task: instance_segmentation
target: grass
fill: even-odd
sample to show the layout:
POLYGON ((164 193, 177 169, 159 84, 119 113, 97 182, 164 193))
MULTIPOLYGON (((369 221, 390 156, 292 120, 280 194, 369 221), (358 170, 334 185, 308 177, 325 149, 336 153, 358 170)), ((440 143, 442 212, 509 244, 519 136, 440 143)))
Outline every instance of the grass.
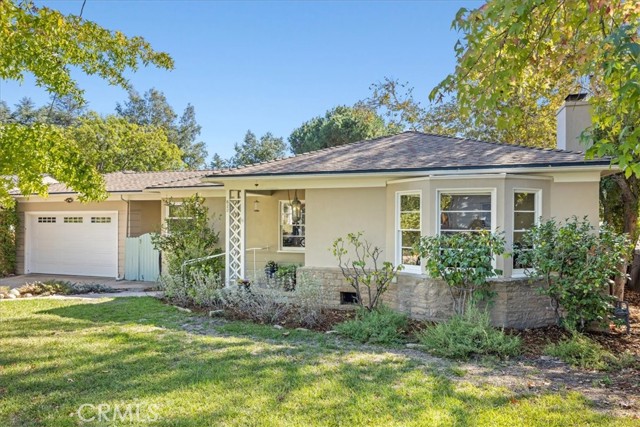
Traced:
MULTIPOLYGON (((330 425, 441 426, 588 426, 632 426, 636 421, 595 413, 580 394, 515 395, 506 389, 455 382, 416 361, 378 349, 345 347, 335 337, 303 331, 283 331, 268 327, 236 322, 217 327, 221 336, 201 335, 186 331, 213 320, 197 318, 150 298, 93 299, 38 299, 0 302, 0 426, 83 426, 76 413, 81 404, 120 406, 138 403, 142 418, 119 423, 94 421, 83 425, 230 426, 324 426, 330 425), (159 417, 153 424, 146 422, 146 417, 159 417)), ((85 406, 84 417, 97 416, 97 409, 85 406)), ((114 417, 105 407, 105 416, 114 417)))

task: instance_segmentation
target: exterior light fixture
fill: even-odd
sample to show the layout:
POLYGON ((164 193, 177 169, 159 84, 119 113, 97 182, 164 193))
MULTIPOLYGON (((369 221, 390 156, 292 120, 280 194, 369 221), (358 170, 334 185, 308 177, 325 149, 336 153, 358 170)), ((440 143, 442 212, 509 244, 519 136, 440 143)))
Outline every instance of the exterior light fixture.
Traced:
POLYGON ((302 216, 302 203, 298 198, 297 194, 297 190, 295 190, 294 198, 290 203, 292 214, 292 223, 296 223, 300 221, 302 216))
POLYGON ((260 212, 259 205, 259 201, 256 199, 253 204, 253 211, 256 212, 260 212))
POLYGON ((75 200, 71 197, 69 197, 64 200, 67 203, 71 203, 75 200))

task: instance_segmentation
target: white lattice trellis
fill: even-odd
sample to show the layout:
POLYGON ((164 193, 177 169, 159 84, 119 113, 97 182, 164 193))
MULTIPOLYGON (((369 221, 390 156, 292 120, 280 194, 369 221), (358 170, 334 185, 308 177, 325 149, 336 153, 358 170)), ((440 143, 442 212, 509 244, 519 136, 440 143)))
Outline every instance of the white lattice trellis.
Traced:
POLYGON ((238 279, 244 279, 244 216, 245 194, 244 190, 228 190, 227 195, 226 236, 226 275, 228 283, 233 283, 238 279))

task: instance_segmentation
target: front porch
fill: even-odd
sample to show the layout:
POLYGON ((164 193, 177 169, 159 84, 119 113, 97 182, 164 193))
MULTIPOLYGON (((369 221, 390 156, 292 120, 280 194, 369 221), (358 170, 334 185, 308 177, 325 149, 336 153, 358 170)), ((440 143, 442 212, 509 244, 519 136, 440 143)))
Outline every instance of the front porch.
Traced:
POLYGON ((305 262, 306 238, 306 210, 305 191, 298 189, 284 190, 250 191, 246 190, 228 190, 227 198, 225 245, 226 251, 226 273, 227 283, 234 283, 238 280, 246 280, 255 281, 265 276, 265 269, 268 265, 291 266, 303 266, 305 262), (292 210, 291 205, 295 199, 294 206, 299 206, 297 210, 292 210))

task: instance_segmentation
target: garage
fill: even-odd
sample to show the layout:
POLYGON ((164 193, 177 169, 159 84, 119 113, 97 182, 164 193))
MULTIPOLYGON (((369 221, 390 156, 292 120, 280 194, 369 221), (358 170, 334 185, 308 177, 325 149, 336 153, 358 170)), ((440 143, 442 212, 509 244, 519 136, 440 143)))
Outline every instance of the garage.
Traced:
POLYGON ((117 212, 65 212, 61 213, 43 212, 37 212, 26 215, 26 269, 28 273, 35 273, 111 277, 118 277, 118 237, 117 212))

